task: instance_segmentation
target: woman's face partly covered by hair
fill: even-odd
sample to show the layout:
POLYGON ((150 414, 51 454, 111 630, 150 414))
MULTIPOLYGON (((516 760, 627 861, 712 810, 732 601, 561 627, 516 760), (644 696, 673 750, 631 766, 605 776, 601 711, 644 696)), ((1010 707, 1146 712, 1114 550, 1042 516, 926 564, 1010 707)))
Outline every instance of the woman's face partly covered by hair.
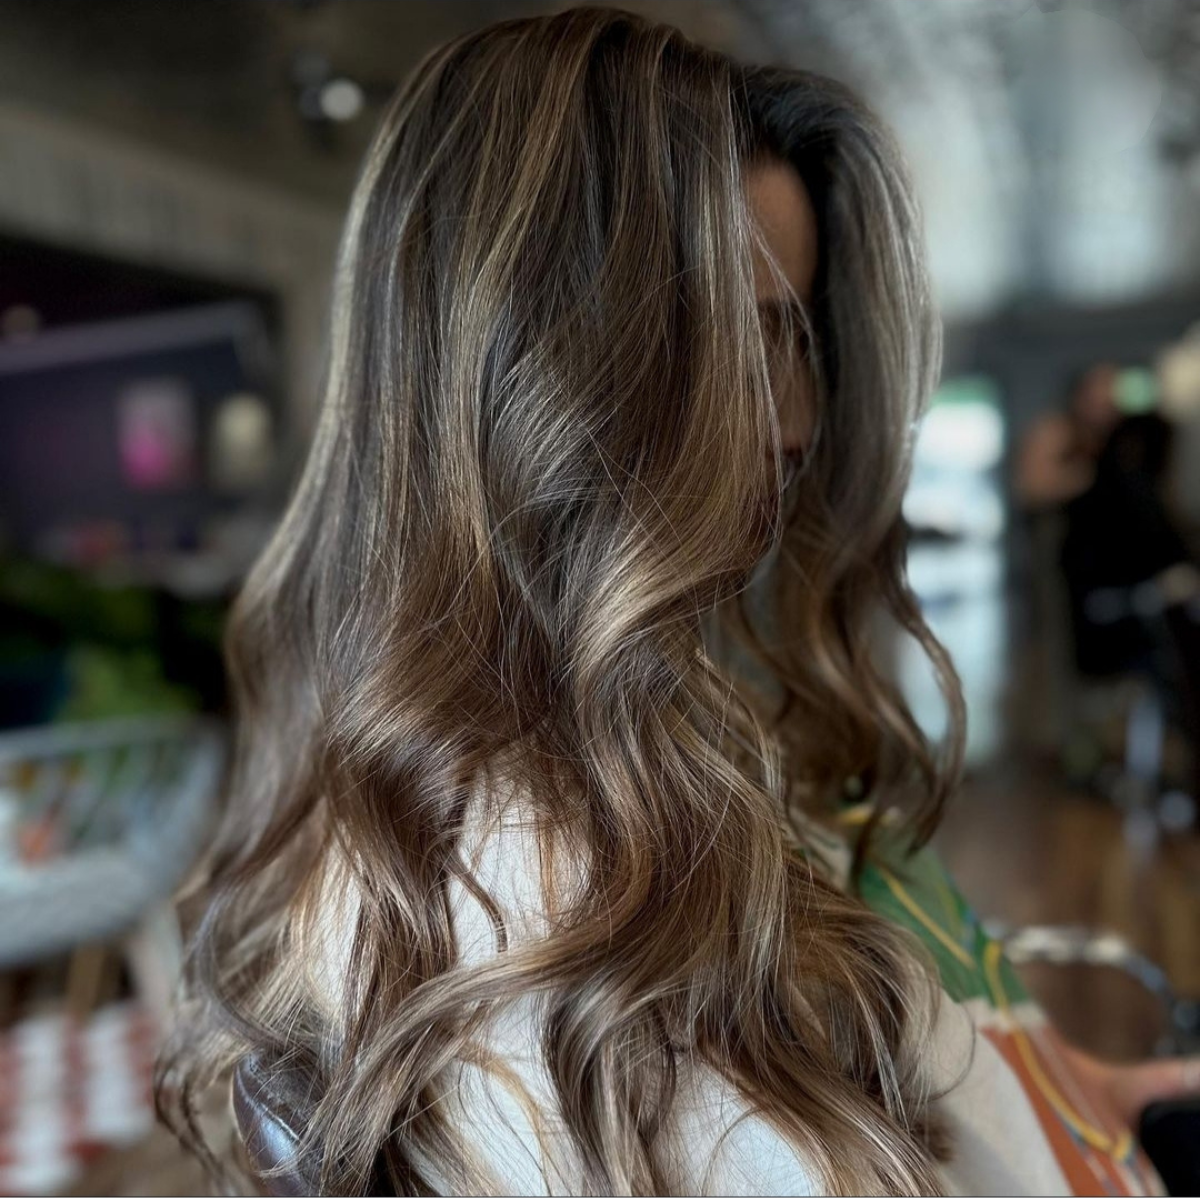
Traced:
POLYGON ((804 338, 803 325, 797 315, 790 321, 785 320, 791 305, 811 306, 819 253, 817 218, 811 198, 797 170, 781 159, 770 157, 758 161, 745 170, 745 185, 748 203, 762 241, 753 250, 755 295, 768 352, 773 392, 780 423, 782 449, 787 456, 798 456, 810 443, 815 418, 813 381, 805 345, 792 354, 781 354, 780 339, 784 336, 804 338))

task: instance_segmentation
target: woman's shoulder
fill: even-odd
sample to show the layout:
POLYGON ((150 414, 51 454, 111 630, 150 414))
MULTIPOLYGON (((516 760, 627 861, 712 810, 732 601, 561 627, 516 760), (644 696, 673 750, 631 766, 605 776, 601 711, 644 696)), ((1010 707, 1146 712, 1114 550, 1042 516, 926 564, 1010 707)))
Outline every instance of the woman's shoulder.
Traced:
MULTIPOLYGON (((512 1003, 484 1029, 479 1054, 456 1066, 457 1078, 449 1093, 454 1127, 463 1147, 500 1194, 567 1195, 586 1193, 586 1179, 555 1097, 553 1086, 539 1052, 533 1005, 512 1003)), ((676 1183, 684 1193, 696 1195, 772 1196, 824 1194, 818 1173, 771 1123, 754 1111, 739 1091, 713 1068, 685 1056, 678 1065, 677 1086, 669 1124, 662 1134, 676 1183)))
MULTIPOLYGON (((460 1084, 456 1091, 456 1126, 504 1190, 520 1194, 577 1194, 584 1185, 540 1050, 540 1010, 535 996, 508 1002, 482 1029, 479 1055, 459 1066, 460 1084)), ((707 1064, 685 1055, 677 1065, 676 1093, 666 1142, 676 1150, 675 1172, 691 1195, 808 1195, 822 1192, 815 1173, 788 1141, 754 1109, 735 1086, 707 1064)), ((503 915, 509 948, 547 934, 548 893, 565 894, 585 883, 582 863, 546 849, 525 806, 511 803, 469 824, 461 855, 472 876, 472 887, 458 880, 450 886, 455 938, 464 964, 479 963, 499 952, 494 915, 503 915)))

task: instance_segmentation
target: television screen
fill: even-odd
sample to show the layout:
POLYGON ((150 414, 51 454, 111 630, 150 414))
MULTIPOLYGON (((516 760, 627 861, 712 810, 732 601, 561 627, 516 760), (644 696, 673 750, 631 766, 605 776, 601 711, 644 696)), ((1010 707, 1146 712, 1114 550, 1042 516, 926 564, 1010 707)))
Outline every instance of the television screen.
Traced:
POLYGON ((133 543, 150 536, 159 544, 182 543, 205 517, 253 488, 256 478, 246 463, 267 467, 263 446, 243 447, 235 436, 270 439, 270 359, 262 317, 255 303, 241 301, 50 330, 28 341, 0 345, 0 515, 7 540, 17 548, 30 551, 79 523, 111 522, 128 530, 133 543), (259 420, 246 420, 247 406, 257 405, 259 420), (235 459, 243 464, 239 472, 228 469, 235 459))

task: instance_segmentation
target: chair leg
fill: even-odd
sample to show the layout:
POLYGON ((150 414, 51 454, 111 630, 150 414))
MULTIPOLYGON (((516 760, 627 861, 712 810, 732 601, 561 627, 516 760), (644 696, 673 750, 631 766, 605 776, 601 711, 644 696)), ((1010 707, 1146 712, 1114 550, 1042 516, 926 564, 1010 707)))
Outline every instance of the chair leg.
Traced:
POLYGON ((1165 730, 1165 722, 1162 704, 1157 695, 1148 690, 1141 694, 1131 710, 1127 727, 1126 767, 1130 776, 1140 782, 1147 793, 1155 792, 1160 781, 1165 730))
POLYGON ((111 978, 113 963, 111 949, 107 943, 99 942, 85 944, 76 948, 71 954, 67 977, 67 1011, 70 1016, 80 1021, 86 1020, 96 1009, 103 996, 106 984, 111 978))
POLYGON ((131 971, 136 992, 162 1029, 169 1023, 175 988, 182 969, 183 951, 181 934, 173 903, 167 901, 153 908, 124 940, 124 952, 131 971))
POLYGON ((1162 764, 1165 736, 1165 715, 1161 698, 1150 686, 1139 692, 1129 712, 1126 727, 1125 776, 1126 787, 1124 829, 1126 841, 1135 852, 1143 855, 1154 853, 1162 837, 1156 807, 1162 780, 1162 764))
POLYGON ((17 1007, 18 985, 15 973, 9 970, 2 970, 0 974, 0 1030, 6 1029, 16 1021, 17 1007))

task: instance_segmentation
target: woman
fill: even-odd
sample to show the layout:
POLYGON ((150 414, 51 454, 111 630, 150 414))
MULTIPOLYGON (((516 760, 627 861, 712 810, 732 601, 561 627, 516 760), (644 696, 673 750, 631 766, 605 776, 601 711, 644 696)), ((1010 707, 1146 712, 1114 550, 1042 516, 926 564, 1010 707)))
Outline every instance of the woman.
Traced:
MULTIPOLYGON (((240 719, 227 816, 203 877, 204 914, 189 955, 190 997, 158 1083, 183 1137, 195 1098, 252 1048, 300 1060, 318 1083, 308 1134, 323 1153, 322 1191, 361 1192, 381 1162, 396 1192, 922 1192, 1060 1187, 1077 1181, 997 1040, 977 1034, 964 995, 985 965, 976 928, 939 984, 931 956, 882 899, 874 912, 859 891, 901 896, 920 910, 927 872, 884 852, 926 840, 958 772, 962 717, 957 681, 904 584, 903 496, 913 427, 938 371, 939 346, 910 191, 890 138, 841 86, 801 72, 741 68, 663 26, 603 8, 493 25, 427 57, 385 115, 356 187, 338 271, 327 394, 308 463, 278 534, 245 585, 229 631, 228 658, 240 719), (926 646, 943 675, 954 731, 939 757, 870 658, 867 629, 882 611, 926 646)), ((1096 1171, 1128 1191, 1153 1183, 1109 1112, 1094 1115, 1096 1171)))
POLYGON ((1136 674, 1147 677, 1166 706, 1167 715, 1185 732, 1185 744, 1193 748, 1190 793, 1200 799, 1200 607, 1197 603, 1200 572, 1165 489, 1173 453, 1173 425, 1159 413, 1147 412, 1127 416, 1113 429, 1099 457, 1092 486, 1065 506, 1065 532, 1059 558, 1070 606, 1075 663, 1082 675, 1100 677, 1136 674))

